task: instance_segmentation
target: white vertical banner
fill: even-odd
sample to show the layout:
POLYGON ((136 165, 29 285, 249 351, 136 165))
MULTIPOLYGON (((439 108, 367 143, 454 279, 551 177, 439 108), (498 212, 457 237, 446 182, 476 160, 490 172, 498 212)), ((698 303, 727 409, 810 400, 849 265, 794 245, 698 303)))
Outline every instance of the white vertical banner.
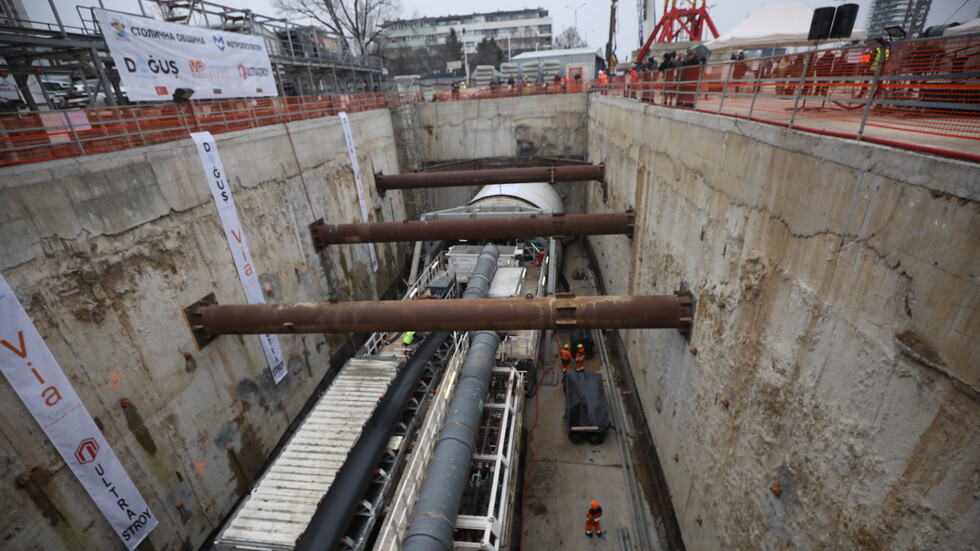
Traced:
MULTIPOLYGON (((364 192, 358 160, 356 154, 354 140, 352 134, 348 117, 345 111, 337 113, 341 121, 354 175, 357 193, 364 224, 369 222, 369 214, 368 207, 364 192)), ((377 272, 379 267, 374 243, 368 243, 369 247, 373 270, 377 272)))
MULTIPOLYGON (((248 304, 266 304, 232 196, 231 191, 215 141, 210 132, 191 133, 192 138, 197 146, 202 165, 212 193, 219 215, 244 291, 248 304)), ((261 334, 260 339, 274 379, 277 384, 283 379, 287 372, 277 335, 261 334)))
POLYGON ((108 521, 127 547, 132 550, 157 526, 158 522, 77 394, 31 320, 4 279, 0 274, 0 370, 108 521))

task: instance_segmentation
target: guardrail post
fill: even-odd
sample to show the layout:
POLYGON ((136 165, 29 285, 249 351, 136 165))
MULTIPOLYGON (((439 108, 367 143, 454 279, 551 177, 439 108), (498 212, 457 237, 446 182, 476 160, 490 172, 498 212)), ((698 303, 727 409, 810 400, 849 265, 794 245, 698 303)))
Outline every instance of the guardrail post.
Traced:
POLYGON ((748 115, 748 119, 752 121, 752 114, 754 110, 754 106, 756 102, 757 97, 761 89, 762 71, 760 66, 760 70, 756 72, 756 81, 754 86, 752 99, 748 115))
POLYGON ((697 65, 698 69, 698 77, 695 94, 692 104, 691 108, 697 110, 697 105, 700 95, 700 86, 705 67, 706 66, 702 64, 697 65))
POLYGON ((807 56, 804 61, 802 72, 797 88, 794 100, 793 110, 789 124, 789 128, 793 128, 793 126, 798 109, 799 103, 803 90, 806 79, 807 71, 811 63, 812 52, 807 54, 807 56))
POLYGON ((62 115, 71 132, 75 139, 75 141, 81 151, 82 155, 86 154, 83 143, 81 141, 77 131, 71 121, 71 112, 76 110, 64 110, 62 115))
POLYGON ((724 100, 727 93, 728 86, 731 79, 731 76, 734 71, 734 63, 729 63, 725 83, 723 89, 717 114, 721 114, 722 112, 724 100))
POLYGON ((129 107, 132 117, 135 122, 137 130, 140 140, 141 144, 146 145, 147 143, 145 139, 144 135, 139 122, 139 118, 136 113, 133 107, 129 107))
POLYGON ((873 101, 879 82, 881 73, 888 56, 883 54, 886 51, 883 47, 878 49, 877 56, 878 60, 876 68, 869 91, 867 100, 864 107, 862 118, 856 138, 857 141, 862 141, 863 134, 873 101))

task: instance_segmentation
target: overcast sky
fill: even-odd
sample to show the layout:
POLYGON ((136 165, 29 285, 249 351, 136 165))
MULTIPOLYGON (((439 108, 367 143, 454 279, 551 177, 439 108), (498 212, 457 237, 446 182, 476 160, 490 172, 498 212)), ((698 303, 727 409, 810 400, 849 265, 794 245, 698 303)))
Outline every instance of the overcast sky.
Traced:
MULTIPOLYGON (((608 38, 610 2, 577 0, 498 0, 494 2, 461 2, 457 0, 401 0, 403 7, 401 18, 406 19, 418 16, 464 15, 476 12, 544 7, 553 19, 553 31, 557 36, 564 28, 576 25, 591 47, 604 48, 608 38)), ((724 33, 746 18, 763 4, 787 3, 777 0, 713 0, 709 5, 709 13, 719 32, 724 33)), ((621 0, 618 4, 618 23, 616 37, 617 57, 624 61, 631 51, 639 48, 637 0, 621 0)), ((948 21, 964 22, 977 17, 980 0, 933 0, 926 26, 942 24, 948 21)), ((274 17, 282 16, 273 8, 272 0, 214 0, 225 5, 251 9, 257 13, 274 17)), ((77 21, 75 5, 99 6, 98 0, 54 0, 63 19, 77 21)), ((40 0, 25 0, 32 19, 54 22, 48 3, 40 0)), ((106 8, 139 14, 138 0, 101 0, 106 8)), ((860 5, 857 27, 865 28, 871 0, 852 0, 860 5)), ((841 5, 841 0, 812 0, 805 2, 812 8, 841 5)), ((663 13, 663 0, 645 0, 649 10, 655 8, 658 19, 663 13)), ((143 5, 150 6, 152 2, 147 1, 143 5)))

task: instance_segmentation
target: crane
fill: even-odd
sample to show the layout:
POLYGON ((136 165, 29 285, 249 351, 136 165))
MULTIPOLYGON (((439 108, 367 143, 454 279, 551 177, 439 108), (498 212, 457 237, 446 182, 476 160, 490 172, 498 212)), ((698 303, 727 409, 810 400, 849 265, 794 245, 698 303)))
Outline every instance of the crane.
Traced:
POLYGON ((608 66, 608 70, 610 73, 614 72, 617 64, 615 56, 615 47, 614 43, 616 24, 616 18, 617 0, 612 0, 611 5, 609 31, 609 36, 605 52, 608 66))
POLYGON ((642 62, 644 57, 653 42, 666 43, 679 41, 683 35, 687 34, 687 40, 694 41, 701 41, 704 33, 705 24, 716 39, 720 35, 707 11, 706 0, 702 0, 699 7, 697 0, 685 0, 689 7, 678 7, 678 0, 664 0, 664 14, 654 28, 649 37, 637 56, 636 63, 642 62))

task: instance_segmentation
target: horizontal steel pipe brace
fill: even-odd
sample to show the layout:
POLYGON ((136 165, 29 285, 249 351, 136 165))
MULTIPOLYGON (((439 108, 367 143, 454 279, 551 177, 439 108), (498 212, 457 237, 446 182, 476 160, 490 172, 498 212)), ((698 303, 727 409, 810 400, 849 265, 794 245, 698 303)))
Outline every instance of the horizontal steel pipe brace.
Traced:
POLYGON ((595 180, 602 181, 604 178, 604 167, 600 165, 567 165, 561 166, 513 168, 453 171, 388 175, 380 174, 375 175, 376 188, 380 191, 399 189, 411 189, 481 185, 489 185, 510 183, 555 182, 595 180))
POLYGON ((321 244, 365 243, 453 240, 510 239, 517 238, 565 236, 625 234, 632 236, 635 216, 631 211, 626 213, 557 215, 542 215, 527 217, 478 218, 454 220, 430 220, 344 224, 325 224, 316 226, 321 244))
POLYGON ((209 335, 236 334, 309 333, 366 333, 382 331, 456 331, 489 330, 568 329, 667 328, 689 329, 692 316, 691 296, 682 295, 513 298, 395 301, 245 305, 200 305, 193 315, 192 325, 209 335))

